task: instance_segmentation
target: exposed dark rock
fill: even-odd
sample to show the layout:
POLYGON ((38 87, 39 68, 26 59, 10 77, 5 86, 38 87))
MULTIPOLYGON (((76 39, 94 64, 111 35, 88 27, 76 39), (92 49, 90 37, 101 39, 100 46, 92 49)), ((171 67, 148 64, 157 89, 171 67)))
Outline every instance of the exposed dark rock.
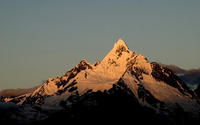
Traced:
POLYGON ((94 64, 94 66, 96 66, 100 64, 100 61, 97 60, 94 64))
POLYGON ((68 91, 68 92, 72 92, 78 89, 76 88, 78 87, 71 87, 68 91))
POLYGON ((78 65, 66 73, 65 75, 68 77, 66 81, 65 81, 61 84, 62 83, 58 84, 60 83, 57 84, 60 85, 64 86, 73 78, 81 71, 87 69, 92 69, 92 66, 89 64, 84 60, 82 60, 78 65))
MULTIPOLYGON (((72 91, 68 89, 70 89, 73 87, 77 89, 78 88, 73 86, 77 84, 77 81, 75 80, 73 81, 67 86, 63 89, 61 90, 57 90, 59 91, 55 94, 60 95, 68 90, 68 91, 72 91)), ((72 89, 72 90, 73 90, 74 89, 72 89)))
POLYGON ((126 46, 125 48, 123 45, 121 45, 119 46, 118 47, 116 50, 117 55, 118 53, 118 57, 120 57, 122 54, 122 52, 127 52, 126 46))
POLYGON ((185 91, 186 92, 190 93, 193 97, 194 95, 194 93, 188 88, 186 84, 182 82, 180 78, 173 73, 174 72, 169 69, 165 67, 163 67, 157 63, 156 62, 152 62, 151 64, 152 68, 152 72, 151 74, 156 80, 165 82, 166 83, 171 86, 177 88, 183 95, 185 91))
POLYGON ((200 85, 198 85, 198 86, 194 91, 200 99, 200 85))
POLYGON ((139 81, 143 79, 142 73, 143 75, 143 73, 147 74, 141 69, 136 67, 132 67, 134 68, 134 70, 130 69, 131 74, 136 77, 137 80, 139 81))

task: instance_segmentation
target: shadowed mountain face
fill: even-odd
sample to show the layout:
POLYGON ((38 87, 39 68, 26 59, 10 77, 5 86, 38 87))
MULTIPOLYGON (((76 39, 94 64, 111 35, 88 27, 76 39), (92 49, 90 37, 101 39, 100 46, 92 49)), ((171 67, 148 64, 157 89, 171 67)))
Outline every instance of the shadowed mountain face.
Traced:
POLYGON ((164 67, 165 67, 173 71, 174 73, 179 74, 185 73, 187 70, 181 68, 175 65, 172 65, 160 64, 161 65, 164 67))
POLYGON ((160 64, 165 67, 166 67, 171 70, 178 75, 181 79, 183 81, 192 89, 196 89, 199 84, 200 86, 200 69, 194 69, 186 70, 174 65, 168 65, 160 64))
POLYGON ((83 60, 77 65, 61 77, 50 78, 34 91, 29 93, 14 97, 1 97, 1 101, 4 106, 8 103, 16 104, 17 108, 14 112, 7 110, 0 110, 2 123, 19 124, 46 124, 62 122, 65 123, 75 123, 80 120, 83 123, 95 123, 91 121, 99 122, 112 121, 112 123, 116 123, 121 122, 126 123, 139 123, 175 125, 182 125, 192 123, 199 122, 199 112, 200 110, 199 99, 194 92, 189 89, 181 79, 177 76, 168 68, 166 68, 156 62, 150 63, 145 57, 130 50, 122 39, 119 39, 115 44, 113 48, 105 57, 101 62, 96 62, 95 64, 91 64, 84 60, 83 60))
POLYGON ((194 90, 198 97, 200 97, 200 85, 198 85, 198 87, 194 90))

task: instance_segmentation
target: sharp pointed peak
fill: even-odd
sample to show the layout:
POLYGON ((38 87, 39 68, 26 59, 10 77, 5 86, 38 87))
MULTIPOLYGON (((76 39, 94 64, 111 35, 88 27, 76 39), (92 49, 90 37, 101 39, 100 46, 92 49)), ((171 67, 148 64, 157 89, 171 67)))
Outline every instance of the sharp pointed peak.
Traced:
POLYGON ((125 42, 121 36, 118 40, 119 41, 120 40, 124 42, 125 42))
POLYGON ((121 43, 126 44, 122 37, 120 37, 116 43, 121 43))
POLYGON ((128 46, 127 46, 125 41, 120 37, 116 43, 114 44, 114 48, 118 48, 120 46, 124 46, 127 50, 128 48, 128 46))
POLYGON ((92 68, 91 64, 85 59, 82 59, 79 64, 78 64, 74 67, 78 68, 81 67, 83 70, 85 66, 89 68, 87 69, 92 69, 92 68))

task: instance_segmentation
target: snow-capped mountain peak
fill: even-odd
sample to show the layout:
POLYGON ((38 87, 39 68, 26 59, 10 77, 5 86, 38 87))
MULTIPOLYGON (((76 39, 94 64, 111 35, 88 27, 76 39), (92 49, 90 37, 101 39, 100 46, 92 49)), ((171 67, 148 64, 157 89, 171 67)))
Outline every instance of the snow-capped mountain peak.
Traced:
MULTIPOLYGON (((110 66, 108 65, 112 64, 116 66, 121 66, 120 64, 125 65, 127 64, 128 60, 131 60, 129 59, 134 58, 137 54, 134 52, 128 49, 128 48, 124 40, 120 38, 114 45, 114 46, 111 50, 104 58, 101 63, 103 65, 110 66)), ((124 67, 125 67, 127 66, 122 66, 124 67)))
POLYGON ((60 103, 64 101, 64 102, 68 102, 67 105, 73 104, 71 102, 69 103, 70 98, 74 96, 74 95, 78 98, 85 95, 90 94, 90 92, 96 93, 97 92, 107 94, 109 94, 119 88, 126 92, 130 94, 131 93, 138 102, 140 104, 154 109, 158 111, 167 112, 163 107, 168 108, 172 105, 174 106, 179 105, 184 108, 185 111, 189 111, 193 112, 200 109, 200 107, 197 103, 197 101, 193 99, 193 94, 181 80, 171 71, 163 67, 156 63, 150 63, 147 58, 142 55, 138 54, 133 51, 129 50, 124 40, 120 38, 114 45, 110 52, 104 57, 102 61, 98 61, 92 65, 84 59, 81 60, 80 63, 60 77, 50 78, 46 81, 37 89, 33 93, 12 99, 9 99, 10 102, 18 102, 15 104, 39 104, 46 108, 55 109, 61 109, 60 103))
POLYGON ((128 47, 124 40, 121 38, 119 38, 117 42, 114 44, 114 48, 112 49, 118 49, 120 46, 122 48, 123 46, 123 49, 128 50, 128 47))

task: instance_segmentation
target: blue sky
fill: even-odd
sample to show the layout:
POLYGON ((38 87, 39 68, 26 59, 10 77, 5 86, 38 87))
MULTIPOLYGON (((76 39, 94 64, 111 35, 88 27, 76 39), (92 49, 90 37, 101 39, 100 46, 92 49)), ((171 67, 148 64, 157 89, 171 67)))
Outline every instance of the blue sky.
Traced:
POLYGON ((61 75, 78 63, 82 58, 86 58, 89 62, 93 63, 97 59, 101 60, 112 47, 119 37, 123 37, 130 49, 145 56, 151 61, 156 61, 168 64, 175 64, 183 68, 199 68, 200 60, 199 56, 200 52, 200 1, 198 0, 16 0, 1 0, 0 5, 0 89, 11 88, 26 88, 41 84, 43 80, 61 75))

